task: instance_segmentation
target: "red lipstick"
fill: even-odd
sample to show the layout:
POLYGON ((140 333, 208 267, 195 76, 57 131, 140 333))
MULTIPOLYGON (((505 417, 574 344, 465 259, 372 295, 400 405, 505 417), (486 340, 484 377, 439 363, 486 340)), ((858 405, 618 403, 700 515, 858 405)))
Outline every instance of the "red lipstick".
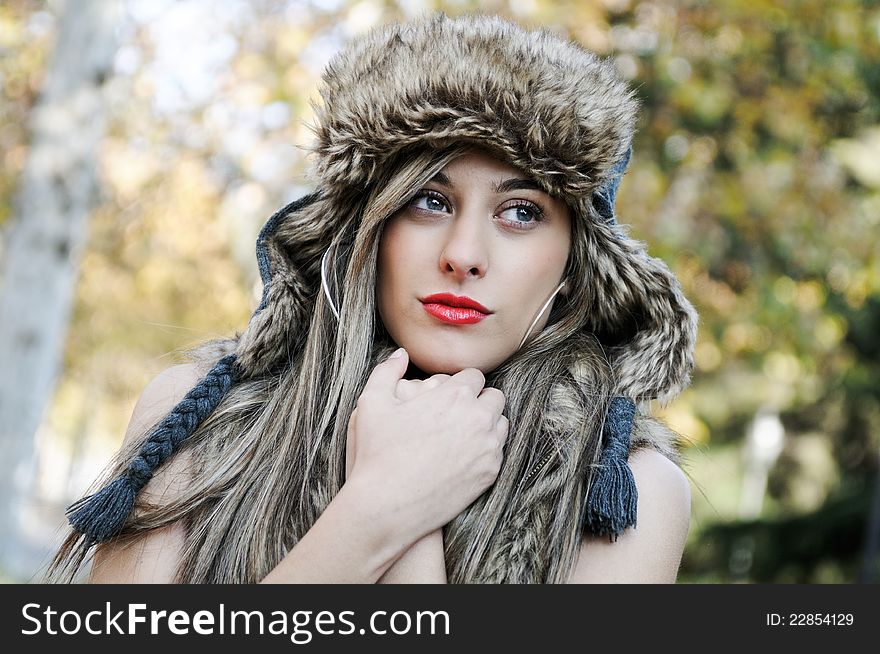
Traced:
POLYGON ((452 324, 473 324, 479 322, 493 312, 467 296, 457 296, 447 293, 436 293, 420 299, 427 313, 445 322, 452 324))

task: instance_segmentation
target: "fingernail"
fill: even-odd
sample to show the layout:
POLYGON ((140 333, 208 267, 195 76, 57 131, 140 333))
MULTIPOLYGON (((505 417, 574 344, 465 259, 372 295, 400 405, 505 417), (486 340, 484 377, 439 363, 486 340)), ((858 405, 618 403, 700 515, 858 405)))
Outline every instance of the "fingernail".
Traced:
POLYGON ((403 356, 404 350, 405 349, 401 347, 396 350, 389 358, 393 359, 395 358, 399 358, 403 356))

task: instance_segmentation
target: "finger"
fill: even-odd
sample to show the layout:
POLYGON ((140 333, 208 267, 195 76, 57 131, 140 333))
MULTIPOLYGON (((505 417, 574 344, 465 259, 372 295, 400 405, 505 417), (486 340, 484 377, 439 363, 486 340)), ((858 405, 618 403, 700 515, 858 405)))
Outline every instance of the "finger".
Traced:
POLYGON ((397 397, 403 401, 407 401, 441 385, 446 380, 451 376, 444 374, 439 374, 423 380, 400 380, 397 385, 396 389, 397 397))
POLYGON ((419 380, 410 380, 402 379, 396 384, 395 393, 398 399, 402 401, 407 401, 419 395, 419 380))
POLYGON ((404 375, 408 366, 408 355, 405 349, 400 348, 387 359, 376 365, 368 378, 363 391, 377 392, 385 394, 393 394, 396 385, 404 375))
POLYGON ((430 378, 421 381, 421 388, 422 392, 436 388, 440 386, 451 378, 451 376, 446 374, 439 374, 431 376, 430 378))
POLYGON ((456 384, 466 386, 472 390, 474 397, 478 396, 485 384, 485 376, 478 368, 466 368, 451 376, 450 379, 446 380, 443 385, 451 385, 456 384))
POLYGON ((496 388, 491 387, 487 387, 480 392, 477 398, 480 403, 483 403, 490 408, 496 416, 501 415, 506 405, 506 398, 502 391, 496 388))
POLYGON ((491 431, 491 434, 495 440, 496 447, 503 452, 506 443, 508 439, 509 423, 507 417, 502 414, 497 422, 491 431))

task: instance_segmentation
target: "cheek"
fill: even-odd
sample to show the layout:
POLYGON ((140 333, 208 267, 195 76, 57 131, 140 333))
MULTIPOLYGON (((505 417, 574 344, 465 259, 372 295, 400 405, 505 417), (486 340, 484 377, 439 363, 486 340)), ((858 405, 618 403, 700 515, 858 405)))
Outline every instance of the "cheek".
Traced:
POLYGON ((572 240, 570 220, 564 220, 557 226, 556 237, 553 241, 552 251, 552 255, 557 262, 560 271, 564 270, 571 252, 572 240))
POLYGON ((387 311, 400 297, 405 290, 403 286, 407 280, 413 277, 412 262, 415 257, 415 245, 412 238, 403 225, 392 219, 386 225, 381 238, 378 251, 377 290, 377 300, 380 310, 387 311))
MULTIPOLYGON (((562 280, 571 251, 571 236, 566 225, 564 230, 557 231, 557 238, 547 245, 546 255, 550 270, 549 274, 554 288, 562 280)), ((567 280, 566 283, 570 284, 572 280, 567 280)))
MULTIPOLYGON (((511 286, 511 298, 515 298, 522 307, 528 307, 528 311, 522 313, 519 318, 529 323, 540 308, 557 288, 563 277, 569 254, 570 239, 561 234, 556 237, 545 241, 530 249, 528 253, 519 260, 520 266, 518 272, 519 283, 511 286)), ((545 322, 549 318, 550 308, 544 310, 541 321, 545 322)), ((564 288, 555 293, 554 305, 564 290, 564 288)), ((565 284, 571 284, 571 280, 567 280, 565 284)))
POLYGON ((570 249, 570 238, 565 234, 560 234, 544 239, 538 243, 533 243, 518 256, 519 270, 519 277, 522 287, 532 287, 532 292, 548 287, 552 289, 560 282, 568 260, 570 249))

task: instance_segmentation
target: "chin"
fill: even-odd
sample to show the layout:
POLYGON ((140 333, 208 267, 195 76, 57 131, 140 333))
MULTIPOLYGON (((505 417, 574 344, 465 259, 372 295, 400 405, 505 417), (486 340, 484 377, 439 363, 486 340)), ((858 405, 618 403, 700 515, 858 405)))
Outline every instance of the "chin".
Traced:
POLYGON ((434 352, 419 352, 415 350, 409 351, 411 363, 428 376, 436 374, 454 374, 469 366, 461 362, 458 357, 450 356, 439 356, 434 352))

